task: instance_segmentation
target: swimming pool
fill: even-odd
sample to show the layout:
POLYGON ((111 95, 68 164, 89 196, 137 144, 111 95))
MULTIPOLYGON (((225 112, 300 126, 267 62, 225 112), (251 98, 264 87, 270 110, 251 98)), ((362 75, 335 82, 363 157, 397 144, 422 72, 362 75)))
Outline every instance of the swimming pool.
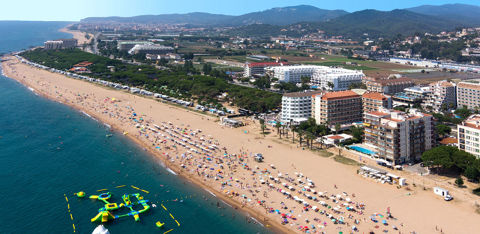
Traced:
POLYGON ((369 155, 373 155, 372 156, 376 154, 374 151, 358 146, 348 146, 348 148, 352 149, 359 152, 369 155))

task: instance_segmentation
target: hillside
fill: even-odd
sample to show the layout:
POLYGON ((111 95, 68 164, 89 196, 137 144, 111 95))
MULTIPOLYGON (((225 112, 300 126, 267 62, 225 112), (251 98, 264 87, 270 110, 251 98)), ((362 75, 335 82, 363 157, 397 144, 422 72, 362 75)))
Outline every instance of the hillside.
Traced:
POLYGON ((100 17, 84 19, 80 22, 100 22, 127 23, 125 22, 168 24, 184 24, 204 26, 232 26, 236 28, 225 32, 230 35, 253 36, 275 36, 279 35, 300 36, 312 32, 324 31, 329 35, 340 35, 354 39, 385 37, 391 37, 398 34, 411 35, 417 32, 423 33, 428 32, 434 33, 447 30, 452 30, 457 27, 468 26, 480 26, 480 7, 471 5, 452 4, 438 6, 426 5, 408 9, 387 11, 369 10, 364 10, 351 13, 341 10, 325 10, 307 5, 273 8, 268 10, 250 13, 238 16, 202 13, 149 15, 130 17, 100 17))
POLYGON ((250 25, 232 29, 228 33, 233 35, 268 36, 286 35, 289 36, 299 36, 322 30, 328 35, 341 35, 348 38, 357 39, 385 37, 392 37, 398 34, 407 35, 411 35, 417 32, 439 32, 445 30, 455 29, 455 27, 462 26, 461 22, 420 14, 405 10, 382 11, 372 10, 364 10, 348 14, 332 19, 327 22, 304 22, 283 27, 263 24, 261 25, 250 25))
POLYGON ((298 6, 287 7, 279 8, 274 8, 267 10, 259 12, 255 12, 238 16, 231 19, 228 23, 232 25, 266 24, 277 25, 287 25, 296 23, 301 22, 309 21, 314 22, 323 22, 349 13, 342 10, 328 10, 320 9, 316 7, 305 5, 300 5, 298 6))
POLYGON ((319 28, 332 35, 341 35, 354 38, 360 37, 366 33, 370 37, 389 37, 397 34, 410 35, 416 32, 439 32, 439 31, 452 29, 463 24, 461 22, 420 14, 405 10, 382 11, 372 10, 363 10, 339 17, 325 23, 316 24, 319 28))
POLYGON ((81 20, 82 23, 102 22, 117 23, 146 23, 169 24, 188 24, 195 25, 216 26, 220 25, 229 26, 241 26, 253 24, 258 24, 287 25, 305 21, 309 21, 320 22, 329 20, 349 13, 342 10, 325 10, 306 5, 274 8, 268 10, 250 13, 238 16, 233 16, 217 14, 203 13, 172 14, 150 15, 146 15, 130 17, 94 17, 86 18, 81 20))
POLYGON ((92 17, 86 18, 81 20, 81 23, 124 23, 165 24, 182 24, 205 25, 217 25, 222 24, 226 21, 231 20, 234 16, 196 12, 192 13, 182 14, 173 14, 151 15, 145 15, 130 17, 92 17))
POLYGON ((441 17, 445 19, 454 20, 458 21, 466 25, 471 25, 475 26, 480 24, 480 6, 461 4, 446 4, 444 5, 436 6, 430 5, 426 5, 405 9, 413 12, 421 14, 434 16, 441 17))

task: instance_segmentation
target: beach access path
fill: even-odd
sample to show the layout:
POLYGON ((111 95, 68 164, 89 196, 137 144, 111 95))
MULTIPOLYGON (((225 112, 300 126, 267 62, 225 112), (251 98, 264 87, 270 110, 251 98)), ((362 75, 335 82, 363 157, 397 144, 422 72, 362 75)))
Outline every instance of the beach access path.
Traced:
MULTIPOLYGON (((317 191, 327 191, 332 194, 345 192, 349 194, 355 193, 355 200, 360 201, 367 204, 367 220, 363 222, 358 226, 361 232, 373 231, 382 232, 368 218, 371 213, 385 213, 388 207, 398 221, 397 225, 403 233, 414 231, 421 233, 440 233, 440 229, 445 233, 476 233, 480 228, 479 216, 470 202, 464 200, 460 197, 451 202, 446 202, 440 197, 434 196, 431 191, 424 191, 418 188, 411 191, 406 190, 368 180, 356 174, 358 167, 341 164, 310 151, 301 149, 289 144, 280 143, 269 137, 265 138, 261 135, 258 127, 251 125, 242 128, 234 129, 219 126, 217 117, 208 116, 156 101, 150 98, 141 97, 124 92, 110 89, 43 70, 36 69, 21 63, 16 58, 9 56, 7 62, 2 63, 5 75, 17 80, 25 85, 50 98, 86 112, 107 123, 117 130, 130 132, 129 136, 136 140, 140 144, 147 147, 151 143, 143 141, 141 137, 136 134, 137 129, 101 110, 95 110, 102 107, 101 101, 113 97, 135 108, 136 112, 146 116, 154 123, 159 123, 167 121, 178 126, 188 126, 193 129, 201 129, 205 133, 219 140, 220 145, 228 147, 230 152, 263 153, 266 159, 264 163, 249 163, 253 167, 257 166, 267 168, 269 164, 274 164, 276 169, 268 169, 276 172, 287 173, 292 176, 297 171, 316 182, 317 191), (81 102, 77 101, 78 94, 87 99, 81 102)), ((248 211, 276 223, 280 223, 280 218, 274 214, 266 213, 262 207, 247 204, 248 211)), ((200 178, 195 179, 200 185, 221 192, 223 188, 217 182, 200 178)), ((268 190, 268 198, 261 197, 273 206, 280 201, 285 200, 282 195, 274 191, 268 190)), ((255 183, 247 174, 238 170, 232 175, 251 185, 255 183)), ((328 233, 335 232, 342 228, 344 232, 349 231, 345 227, 329 224, 325 229, 328 233)), ((307 217, 312 221, 316 214, 296 212, 302 220, 307 217)), ((282 226, 292 231, 299 232, 296 225, 292 223, 282 226)), ((183 172, 173 163, 169 163, 176 171, 183 172)), ((291 209, 302 210, 297 206, 289 205, 291 209)), ((232 200, 227 196, 223 196, 224 200, 232 200)), ((160 159, 163 155, 157 155, 160 159)))

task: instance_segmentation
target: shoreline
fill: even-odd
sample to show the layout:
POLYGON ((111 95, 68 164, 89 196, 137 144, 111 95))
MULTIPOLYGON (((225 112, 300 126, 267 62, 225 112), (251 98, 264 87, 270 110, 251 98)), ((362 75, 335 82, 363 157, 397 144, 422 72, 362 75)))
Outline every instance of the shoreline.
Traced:
MULTIPOLYGON (((232 199, 217 191, 209 185, 203 183, 195 177, 190 177, 186 174, 182 173, 182 169, 175 164, 171 164, 144 142, 130 134, 127 134, 126 137, 140 148, 146 152, 154 159, 160 160, 163 164, 166 170, 171 170, 177 174, 180 178, 189 182, 195 186, 209 193, 234 209, 243 213, 248 217, 253 219, 262 226, 275 233, 288 233, 292 231, 280 224, 270 221, 268 217, 263 215, 256 211, 248 207, 242 206, 239 202, 232 199)), ((110 126, 110 130, 118 134, 122 134, 122 129, 113 122, 111 121, 105 121, 103 117, 86 109, 79 108, 79 107, 72 104, 63 102, 47 94, 40 92, 36 92, 29 84, 17 79, 11 77, 4 73, 4 69, 2 68, 2 75, 10 79, 15 80, 38 96, 42 97, 69 107, 80 113, 85 115, 93 120, 103 124, 107 124, 110 126)), ((173 105, 172 104, 173 108, 179 108, 173 105)), ((87 83, 89 82, 83 81, 81 81, 87 83)))
POLYGON ((90 39, 88 39, 84 36, 88 34, 87 33, 76 30, 71 30, 67 28, 72 25, 68 25, 58 30, 60 32, 71 34, 73 38, 77 39, 78 41, 78 45, 86 44, 90 43, 93 37, 93 35, 89 34, 87 35, 90 35, 90 39))
MULTIPOLYGON (((26 70, 21 72, 23 72, 23 78, 19 76, 15 78, 5 75, 21 83, 25 86, 35 89, 36 93, 54 101, 68 105, 77 110, 82 110, 94 117, 100 122, 104 123, 106 122, 112 126, 112 130, 119 131, 126 126, 119 126, 112 120, 104 116, 93 111, 88 111, 88 108, 76 108, 74 102, 65 98, 66 102, 60 98, 53 96, 49 96, 42 92, 42 86, 38 87, 40 79, 51 79, 47 77, 53 77, 52 82, 48 84, 65 88, 64 85, 68 83, 80 86, 95 87, 105 93, 115 93, 122 96, 130 96, 130 102, 139 103, 144 102, 145 106, 144 110, 148 110, 148 105, 153 105, 158 108, 168 111, 177 112, 174 118, 180 118, 185 117, 187 122, 189 118, 193 123, 201 123, 210 125, 205 127, 213 135, 231 134, 231 138, 239 138, 237 139, 229 140, 229 143, 234 144, 239 148, 247 147, 255 152, 262 152, 268 156, 270 153, 279 157, 269 157, 262 167, 273 163, 284 172, 285 168, 293 167, 295 171, 308 172, 309 177, 313 176, 312 178, 317 182, 325 182, 321 180, 325 177, 330 184, 329 188, 334 184, 342 187, 342 191, 354 192, 364 200, 368 201, 368 205, 374 206, 368 212, 384 211, 383 209, 392 202, 391 206, 395 205, 395 210, 399 210, 404 206, 415 209, 418 204, 418 209, 427 207, 432 208, 430 212, 424 212, 418 215, 412 214, 406 209, 398 212, 402 220, 408 216, 413 216, 405 224, 412 223, 413 226, 402 230, 402 232, 413 229, 425 233, 434 233, 435 219, 438 218, 440 224, 450 226, 451 223, 453 229, 448 230, 444 225, 442 229, 449 233, 453 230, 463 230, 458 224, 458 219, 470 222, 469 219, 465 218, 467 214, 473 218, 478 217, 475 213, 465 213, 467 210, 465 204, 462 206, 452 205, 462 201, 460 199, 451 203, 445 203, 433 198, 430 193, 423 192, 418 190, 412 191, 412 197, 403 195, 406 191, 395 190, 395 188, 387 187, 388 185, 377 184, 373 182, 354 174, 354 167, 341 165, 326 158, 320 158, 312 153, 293 147, 295 146, 284 144, 283 146, 272 142, 277 139, 258 137, 256 133, 244 134, 240 130, 223 130, 216 122, 214 127, 212 121, 203 119, 212 119, 212 116, 200 116, 197 112, 195 119, 190 115, 194 111, 155 101, 153 104, 154 99, 146 98, 119 91, 110 90, 104 87, 87 82, 78 83, 79 81, 57 74, 30 67, 24 67, 28 65, 10 65, 17 67, 26 70), (420 217, 430 217, 426 224, 415 222, 420 217), (27 78, 32 83, 35 79, 38 84, 29 85, 26 81, 27 78), (450 217, 449 212, 453 214, 459 214, 457 219, 450 217), (302 158, 303 162, 295 160, 297 155, 302 158), (445 206, 445 209, 435 206, 445 206), (31 78, 28 74, 36 76, 31 78), (272 145, 274 148, 266 147, 272 145), (422 226, 429 226, 428 229, 422 226), (347 181, 352 179, 352 183, 347 181), (198 120, 201 117, 203 121, 198 120), (426 203, 427 205, 421 204, 426 203), (444 218, 449 217, 449 219, 444 218)), ((282 225, 278 222, 273 221, 279 216, 273 216, 269 214, 264 215, 258 206, 241 208, 238 201, 228 197, 210 184, 201 180, 201 177, 191 176, 180 167, 174 163, 170 164, 158 151, 154 149, 145 141, 134 136, 133 133, 126 135, 142 148, 146 149, 152 156, 157 157, 169 168, 178 172, 179 176, 194 183, 208 192, 212 192, 223 201, 229 203, 250 214, 258 214, 258 218, 254 216, 261 223, 271 225, 270 229, 279 228, 278 232, 300 232, 295 226, 287 225, 282 225), (270 222, 262 222, 262 217, 266 217, 270 222)), ((328 226, 332 228, 325 231, 333 230, 344 226, 328 226)), ((277 196, 276 191, 272 190, 269 195, 273 196, 277 196)), ((319 191, 327 190, 324 184, 320 183, 319 186, 324 188, 319 191)), ((365 228, 361 228, 362 231, 368 231, 369 225, 365 228)), ((306 216, 310 213, 301 213, 302 217, 306 216)), ((293 168, 287 171, 293 175, 293 168)), ((376 232, 381 230, 375 229, 369 229, 376 232)), ((6 61, 2 66, 8 66, 6 61)), ((54 92, 61 92, 60 88, 54 92)), ((226 145, 230 148, 230 144, 221 144, 226 145)), ((171 119, 173 123, 175 119, 171 119)), ((204 125, 200 125, 203 129, 204 125)), ((61 94, 68 94, 66 92, 61 94)), ((161 111, 156 113, 162 113, 161 111)), ((255 129, 249 131, 254 131, 255 129)))

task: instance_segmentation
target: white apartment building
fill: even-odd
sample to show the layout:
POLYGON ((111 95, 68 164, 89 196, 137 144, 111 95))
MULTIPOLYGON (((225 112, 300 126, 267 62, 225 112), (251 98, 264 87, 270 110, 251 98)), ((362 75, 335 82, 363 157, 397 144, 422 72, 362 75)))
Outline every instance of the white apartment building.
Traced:
POLYGON ((273 74, 273 77, 278 79, 279 82, 301 83, 301 77, 307 77, 311 78, 315 70, 322 66, 304 65, 297 65, 295 66, 284 66, 270 67, 265 69, 273 74))
POLYGON ((449 82, 445 80, 441 81, 436 82, 429 84, 430 92, 424 102, 424 106, 431 107, 436 113, 444 108, 449 109, 456 109, 456 84, 452 82, 449 82))
POLYGON ((154 45, 154 43, 149 41, 118 41, 117 44, 117 48, 118 50, 127 51, 131 50, 135 45, 154 45))
POLYGON ((283 95, 282 100, 282 108, 281 115, 280 119, 282 123, 289 123, 290 121, 295 122, 300 122, 308 120, 312 115, 312 95, 321 93, 321 91, 315 91, 311 92, 305 92, 287 93, 283 95))
POLYGON ((432 148, 435 144, 435 138, 433 117, 431 115, 422 113, 415 109, 410 109, 408 113, 382 108, 378 111, 369 112, 364 114, 365 136, 365 144, 375 149, 375 157, 384 160, 393 164, 402 164, 402 163, 419 161, 423 152, 432 148))
POLYGON ((317 88, 325 90, 340 91, 347 90, 351 84, 357 83, 361 83, 364 76, 365 78, 364 72, 357 70, 352 70, 341 68, 334 68, 322 66, 318 66, 320 67, 316 68, 312 76, 311 81, 312 85, 318 86, 317 88))
POLYGON ((170 53, 174 51, 174 49, 175 48, 161 45, 142 45, 138 44, 128 51, 129 54, 136 54, 140 53, 151 54, 165 54, 170 53))
POLYGON ((48 41, 44 42, 44 49, 49 50, 51 50, 62 49, 63 43, 63 41, 57 40, 53 41, 48 41))
POLYGON ((480 107, 480 80, 478 79, 472 80, 474 79, 470 80, 466 80, 458 83, 457 86, 457 106, 460 107, 466 106, 467 108, 472 110, 480 107))
POLYGON ((458 148, 474 155, 478 158, 480 158, 480 115, 476 114, 471 116, 464 121, 463 120, 462 124, 457 125, 458 143, 458 148))
POLYGON ((289 64, 285 62, 261 62, 259 63, 246 63, 244 66, 244 77, 251 77, 254 75, 264 75, 265 73, 265 68, 269 67, 282 66, 289 64))

